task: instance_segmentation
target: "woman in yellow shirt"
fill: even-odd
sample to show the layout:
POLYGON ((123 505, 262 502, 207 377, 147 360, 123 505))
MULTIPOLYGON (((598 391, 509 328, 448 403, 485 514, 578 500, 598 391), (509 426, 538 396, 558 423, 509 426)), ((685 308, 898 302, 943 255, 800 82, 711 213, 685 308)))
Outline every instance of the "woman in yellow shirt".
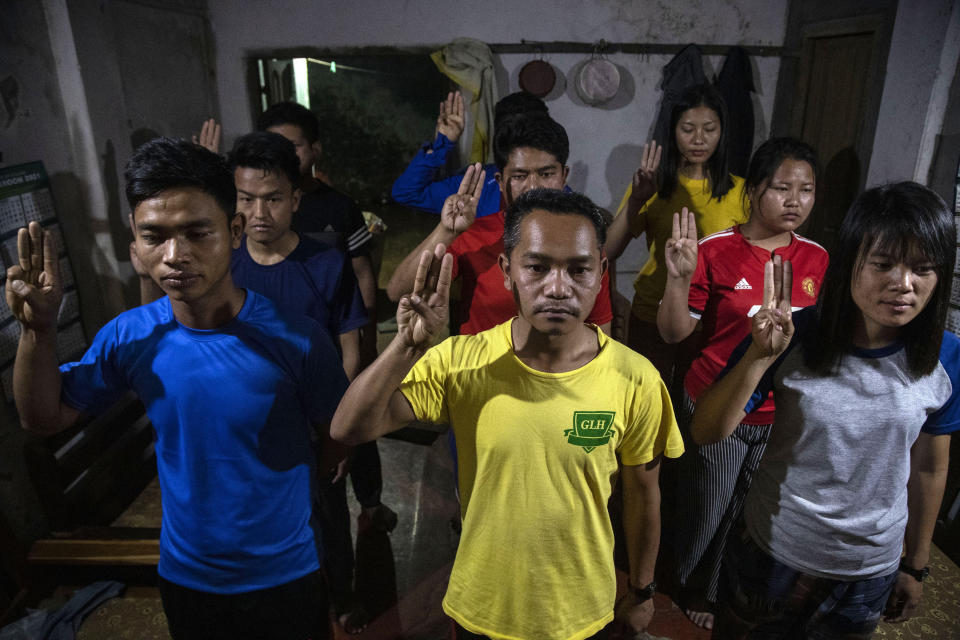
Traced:
POLYGON ((742 193, 743 179, 729 173, 727 166, 726 107, 720 94, 708 83, 687 89, 671 111, 670 136, 665 149, 653 141, 644 145, 642 161, 622 202, 617 216, 610 227, 604 249, 609 259, 618 258, 631 240, 645 234, 650 256, 637 277, 628 331, 628 345, 649 359, 660 373, 675 399, 681 396, 684 376, 699 348, 699 330, 678 344, 666 344, 660 336, 656 324, 657 309, 665 288, 664 244, 671 237, 673 214, 686 207, 695 214, 698 238, 746 221, 742 193))

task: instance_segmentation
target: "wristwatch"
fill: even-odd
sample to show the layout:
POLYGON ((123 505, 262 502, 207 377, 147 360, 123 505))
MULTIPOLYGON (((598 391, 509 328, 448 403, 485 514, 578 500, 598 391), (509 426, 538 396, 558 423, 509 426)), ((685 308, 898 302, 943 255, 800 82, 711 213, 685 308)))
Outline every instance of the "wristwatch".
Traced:
POLYGON ((899 571, 911 576, 919 582, 922 582, 930 573, 928 566, 918 570, 907 565, 902 558, 899 565, 899 571))
POLYGON ((638 602, 644 602, 652 598, 656 592, 657 586, 656 581, 653 581, 643 588, 637 588, 628 582, 628 586, 630 590, 636 598, 638 602))

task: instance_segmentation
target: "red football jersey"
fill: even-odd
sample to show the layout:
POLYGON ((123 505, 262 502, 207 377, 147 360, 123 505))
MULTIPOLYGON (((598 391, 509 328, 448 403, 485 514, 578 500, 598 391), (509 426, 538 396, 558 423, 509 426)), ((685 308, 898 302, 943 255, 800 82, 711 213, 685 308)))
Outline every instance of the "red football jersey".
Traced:
MULTIPOLYGON (((456 238, 447 251, 454 256, 453 278, 461 275, 460 334, 475 334, 500 324, 517 315, 516 304, 511 293, 504 286, 503 276, 498 263, 498 257, 503 251, 504 211, 476 219, 469 229, 456 238)), ((613 318, 610 301, 608 273, 604 273, 595 306, 585 321, 599 325, 610 322, 613 318)))
MULTIPOLYGON (((794 233, 789 245, 770 252, 747 241, 736 226, 706 237, 699 241, 697 266, 692 279, 688 299, 691 316, 702 321, 704 344, 702 352, 692 365, 685 379, 685 390, 694 400, 716 377, 726 364, 733 350, 751 331, 751 318, 761 307, 763 299, 764 265, 774 254, 791 263, 793 278, 791 303, 794 310, 813 305, 816 301, 828 263, 828 254, 822 246, 794 233)), ((750 424, 771 424, 774 417, 774 403, 770 396, 762 406, 745 417, 744 422, 750 424)))

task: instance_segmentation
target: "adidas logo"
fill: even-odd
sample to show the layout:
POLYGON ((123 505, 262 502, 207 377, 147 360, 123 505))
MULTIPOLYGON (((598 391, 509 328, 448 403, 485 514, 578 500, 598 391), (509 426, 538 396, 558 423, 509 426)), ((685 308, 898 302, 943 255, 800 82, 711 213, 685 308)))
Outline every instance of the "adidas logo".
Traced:
POLYGON ((735 290, 749 290, 753 287, 747 282, 745 278, 741 278, 741 279, 735 286, 735 290))

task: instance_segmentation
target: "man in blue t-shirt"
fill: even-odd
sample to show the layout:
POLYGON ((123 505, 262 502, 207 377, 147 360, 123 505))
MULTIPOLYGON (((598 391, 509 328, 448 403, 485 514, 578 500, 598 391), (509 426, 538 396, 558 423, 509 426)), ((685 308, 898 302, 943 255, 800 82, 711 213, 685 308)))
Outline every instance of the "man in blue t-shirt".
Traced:
POLYGON ((319 572, 323 551, 312 515, 311 483, 317 465, 330 470, 342 456, 329 446, 318 463, 310 445, 313 438, 329 439, 328 424, 348 381, 340 368, 328 365, 338 357, 326 331, 308 318, 282 310, 264 296, 237 287, 230 273, 230 256, 241 240, 243 217, 234 215, 236 195, 233 177, 220 157, 190 142, 159 138, 138 148, 124 173, 139 264, 167 296, 119 315, 102 328, 81 360, 56 367, 56 318, 62 295, 54 239, 35 222, 18 233, 19 264, 7 270, 6 300, 22 328, 14 376, 15 397, 24 428, 42 434, 54 434, 77 422, 85 414, 101 413, 131 388, 142 400, 156 432, 156 455, 163 502, 163 521, 160 540, 159 586, 172 638, 328 638, 324 589, 319 572))

